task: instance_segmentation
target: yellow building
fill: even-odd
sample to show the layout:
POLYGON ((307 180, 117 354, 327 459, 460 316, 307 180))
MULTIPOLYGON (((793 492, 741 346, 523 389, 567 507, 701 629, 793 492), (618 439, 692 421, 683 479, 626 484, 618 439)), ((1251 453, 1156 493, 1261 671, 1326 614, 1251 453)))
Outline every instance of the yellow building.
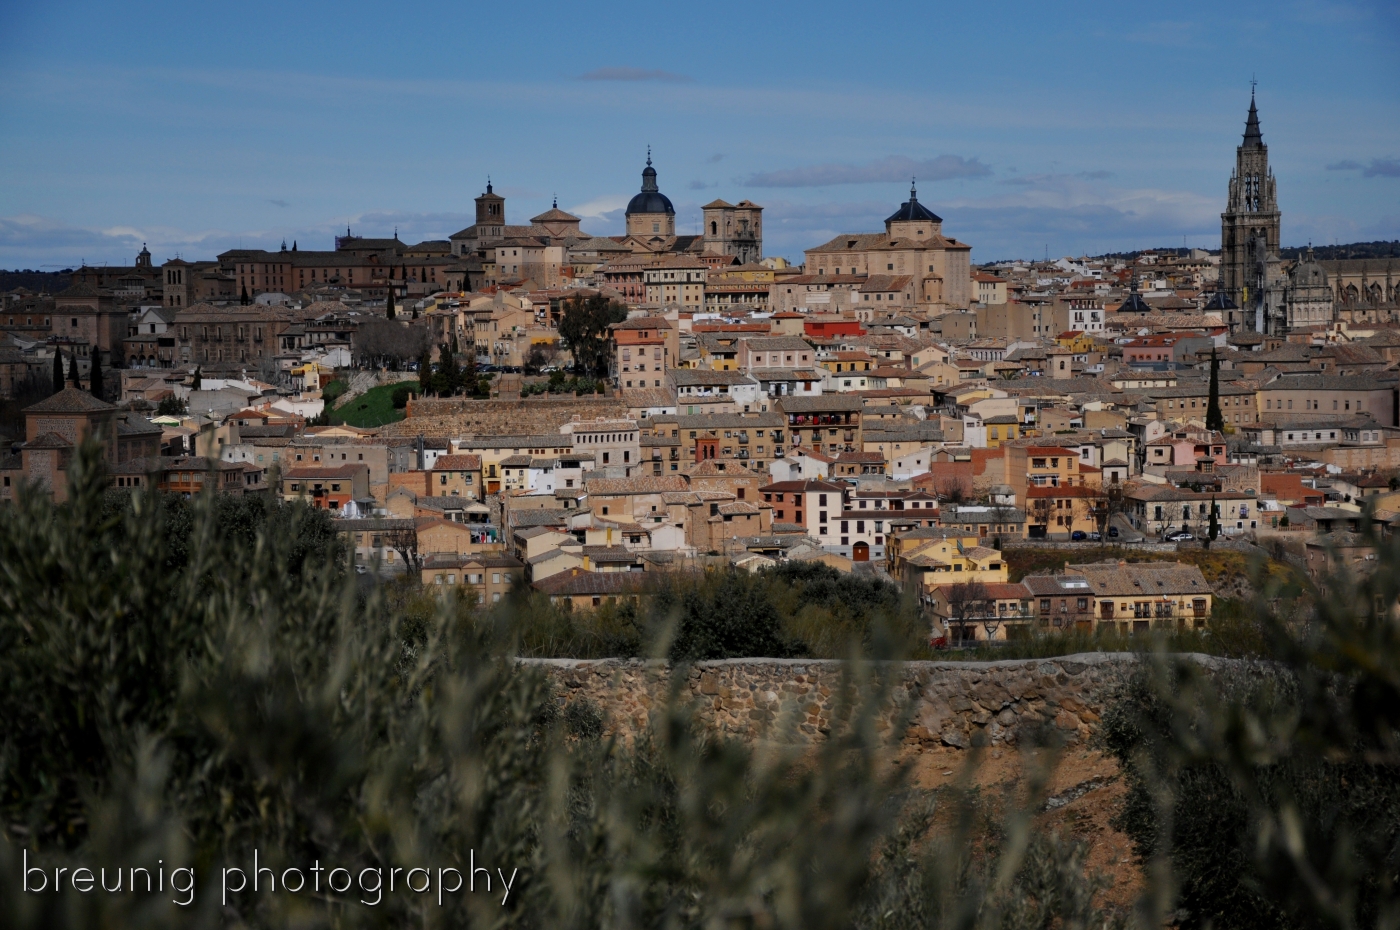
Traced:
POLYGON ((873 366, 874 360, 867 352, 855 351, 833 353, 826 357, 818 360, 818 364, 823 368, 833 373, 844 373, 869 371, 873 366))
POLYGON ((983 422, 987 433, 986 438, 986 447, 992 449, 999 448, 1003 442, 1007 442, 1022 438, 1023 424, 1013 415, 992 416, 983 422))
POLYGON ((1069 350, 1076 355, 1086 354, 1095 350, 1097 346, 1095 340, 1085 332, 1071 331, 1060 334, 1056 339, 1056 344, 1069 350))
POLYGON ((979 545, 979 535, 957 528, 925 528, 889 537, 887 544, 887 557, 893 577, 901 578, 905 584, 921 592, 932 586, 973 582, 1004 583, 1008 581, 1008 569, 1000 551, 979 545))

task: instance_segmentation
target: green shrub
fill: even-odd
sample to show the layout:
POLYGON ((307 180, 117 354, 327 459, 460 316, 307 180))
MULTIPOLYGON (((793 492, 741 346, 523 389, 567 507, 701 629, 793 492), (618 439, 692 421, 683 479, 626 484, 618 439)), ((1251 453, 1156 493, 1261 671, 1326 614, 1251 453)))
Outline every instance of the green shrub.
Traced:
POLYGON ((1178 889, 1178 922, 1181 927, 1298 928, 1384 925, 1396 911, 1400 854, 1400 682, 1400 635, 1393 617, 1400 592, 1400 541, 1372 539, 1379 556, 1370 575, 1359 580, 1346 573, 1322 580, 1328 596, 1313 603, 1315 615, 1301 621, 1278 594, 1285 584, 1256 582, 1265 594, 1244 613, 1257 628, 1247 639, 1265 661, 1207 666, 1161 653, 1131 679, 1105 715, 1102 737, 1122 766, 1129 791, 1117 824, 1130 835, 1144 864, 1156 857, 1169 864, 1178 889))

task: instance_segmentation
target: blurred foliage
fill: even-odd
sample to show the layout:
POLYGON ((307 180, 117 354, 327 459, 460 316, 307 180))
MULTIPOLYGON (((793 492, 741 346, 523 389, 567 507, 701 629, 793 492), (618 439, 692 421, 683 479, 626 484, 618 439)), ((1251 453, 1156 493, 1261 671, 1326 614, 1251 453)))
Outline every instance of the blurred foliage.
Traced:
MULTIPOLYGON (((913 788, 873 716, 887 696, 875 665, 857 664, 843 690, 830 739, 814 749, 717 739, 699 729, 674 695, 632 741, 606 735, 602 710, 584 701, 564 703, 543 674, 508 659, 514 647, 465 600, 438 598, 407 581, 358 589, 337 547, 318 544, 317 514, 202 498, 185 503, 138 492, 125 503, 104 492, 98 457, 88 448, 73 472, 72 499, 58 507, 28 494, 1 515, 5 548, 0 587, 0 707, 13 722, 0 735, 6 840, 0 844, 0 872, 14 878, 23 848, 31 866, 192 864, 200 874, 195 906, 177 909, 166 894, 23 894, 15 880, 0 881, 0 923, 7 927, 214 926, 780 927, 1031 926, 1059 908, 1059 897, 1044 896, 1039 918, 1010 919, 1028 887, 1067 889, 1082 881, 1082 859, 1054 838, 1034 838, 1027 824, 955 846, 976 853, 951 872, 925 841, 933 798, 913 788), (319 862, 351 868, 484 865, 523 872, 505 907, 495 895, 458 893, 444 908, 401 890, 373 908, 354 903, 358 895, 235 894, 221 907, 219 869, 250 866, 254 848, 273 870, 319 862), (968 903, 983 897, 1005 903, 1003 910, 968 903)), ((716 578, 706 587, 675 592, 682 614, 708 602, 771 613, 759 579, 716 578)), ((718 627, 687 633, 697 649, 712 648, 718 627)), ((830 595, 816 575, 804 578, 815 604, 830 595)), ((972 805, 949 799, 950 813, 972 805)))
POLYGON ((1216 547, 1212 549, 1186 548, 1168 552, 1157 552, 1110 545, 1085 545, 1070 549, 1016 546, 1004 550, 1010 581, 1019 581, 1027 575, 1062 572, 1066 563, 1079 564, 1109 560, 1121 560, 1129 562, 1168 561, 1189 564, 1200 569, 1207 582, 1216 590, 1233 590, 1249 586, 1258 571, 1262 571, 1265 585, 1278 581, 1279 596, 1296 596, 1308 590, 1311 585, 1303 571, 1282 559, 1268 559, 1260 565, 1256 554, 1252 556, 1244 552, 1216 547))
POLYGON ((1197 630, 1175 630, 1159 629, 1146 633, 1123 634, 1112 626, 1102 626, 1094 630, 1069 630, 1044 633, 1027 631, 1013 627, 1008 630, 1008 640, 992 644, 981 641, 972 649, 955 649, 943 654, 948 658, 988 661, 1023 658, 1043 658, 1094 652, 1128 652, 1146 655, 1163 652, 1186 654, 1194 653, 1237 658, 1259 657, 1267 651, 1266 630, 1246 603, 1233 598, 1215 598, 1206 628, 1197 630))
MULTIPOLYGON (((1253 607, 1263 661, 1188 660, 1164 651, 1146 656, 1105 718, 1102 738, 1121 763, 1129 797, 1119 816, 1142 857, 1147 889, 1136 911, 1104 913, 1094 903, 1106 879, 1091 872, 1085 845, 1037 826, 1060 753, 1054 744, 1022 745, 1022 779, 1003 788, 973 790, 969 772, 938 791, 919 789, 899 754, 907 719, 876 725, 894 680, 885 661, 847 663, 828 738, 815 744, 737 741, 700 727, 681 695, 682 674, 643 728, 613 735, 602 708, 557 691, 540 668, 513 659, 525 642, 579 635, 522 589, 488 612, 462 597, 439 598, 407 579, 382 585, 358 580, 320 515, 294 506, 107 493, 98 454, 85 447, 73 469, 69 502, 56 506, 23 490, 0 517, 0 816, 0 927, 284 927, 837 928, 1011 930, 1123 927, 1389 927, 1397 924, 1397 718, 1400 714, 1400 626, 1395 622, 1400 548, 1386 540, 1371 577, 1328 579, 1314 618, 1279 617, 1277 581, 1253 607), (220 906, 220 868, 250 868, 254 848, 265 866, 434 867, 520 869, 509 899, 460 891, 439 908, 432 896, 396 891, 371 908, 350 895, 241 892, 220 906), (200 873, 195 905, 181 910, 164 894, 24 894, 17 879, 22 855, 37 867, 191 865, 200 873)), ((753 649, 799 649, 822 624, 837 628, 829 645, 884 659, 899 652, 910 605, 878 584, 796 566, 752 576, 722 572, 677 581, 641 616, 623 604, 590 614, 588 636, 628 638, 682 658, 753 649)))
POLYGON ((1103 741, 1121 763, 1130 793, 1117 822, 1132 838, 1143 862, 1171 876, 1180 927, 1393 927, 1400 923, 1400 613, 1400 540, 1366 536, 1378 557, 1350 565, 1338 558, 1307 615, 1287 599, 1283 583, 1257 570, 1255 583, 1262 594, 1249 606, 1250 619, 1260 632, 1258 661, 1229 663, 1191 662, 1162 651, 1129 680, 1103 720, 1103 741))
POLYGON ((929 657, 928 622, 920 617, 916 603, 897 586, 874 576, 847 575, 821 563, 786 562, 752 573, 728 567, 700 572, 657 574, 639 602, 606 603, 596 610, 570 610, 551 603, 546 596, 523 591, 501 608, 518 640, 522 655, 534 657, 635 657, 651 654, 663 640, 669 642, 668 655, 677 662, 752 656, 777 657, 844 658, 880 647, 901 658, 929 657))

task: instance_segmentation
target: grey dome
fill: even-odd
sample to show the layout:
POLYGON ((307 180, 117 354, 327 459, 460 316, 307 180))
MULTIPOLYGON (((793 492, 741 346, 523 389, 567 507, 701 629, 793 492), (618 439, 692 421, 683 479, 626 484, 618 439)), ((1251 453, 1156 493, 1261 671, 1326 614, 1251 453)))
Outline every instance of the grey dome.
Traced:
POLYGON ((652 166, 649 152, 646 165, 642 173, 642 183, 641 192, 633 197, 626 208, 626 215, 641 214, 664 214, 674 216, 675 210, 670 200, 659 192, 656 180, 657 173, 652 166))

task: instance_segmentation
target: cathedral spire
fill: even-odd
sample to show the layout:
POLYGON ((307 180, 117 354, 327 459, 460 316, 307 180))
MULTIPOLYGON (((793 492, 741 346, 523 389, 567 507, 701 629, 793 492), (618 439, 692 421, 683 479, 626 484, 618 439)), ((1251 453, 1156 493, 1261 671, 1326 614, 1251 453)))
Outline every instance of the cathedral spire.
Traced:
POLYGON ((1257 147, 1262 146, 1262 134, 1260 128, 1253 90, 1251 91, 1251 101, 1243 141, 1244 147, 1257 147))

